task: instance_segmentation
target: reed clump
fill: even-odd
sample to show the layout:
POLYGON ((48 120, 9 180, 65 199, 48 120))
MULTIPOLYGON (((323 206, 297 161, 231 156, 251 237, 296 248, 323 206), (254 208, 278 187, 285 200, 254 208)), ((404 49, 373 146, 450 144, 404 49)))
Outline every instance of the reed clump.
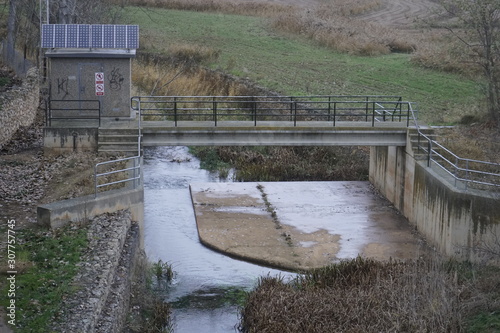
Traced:
MULTIPOLYGON (((290 282, 284 282, 281 278, 267 277, 261 278, 256 289, 249 294, 247 301, 241 312, 241 332, 431 332, 461 332, 465 331, 467 317, 479 309, 491 306, 498 307, 498 301, 481 297, 485 296, 485 292, 475 284, 472 279, 463 275, 463 264, 455 263, 443 263, 434 259, 422 259, 404 262, 393 261, 383 262, 359 257, 351 260, 346 260, 330 266, 309 271, 290 282)), ((494 296, 498 299, 498 293, 494 296)))
POLYGON ((369 155, 366 148, 352 147, 218 147, 209 149, 215 149, 221 160, 235 167, 235 180, 240 181, 325 181, 366 180, 368 176, 368 163, 369 155))

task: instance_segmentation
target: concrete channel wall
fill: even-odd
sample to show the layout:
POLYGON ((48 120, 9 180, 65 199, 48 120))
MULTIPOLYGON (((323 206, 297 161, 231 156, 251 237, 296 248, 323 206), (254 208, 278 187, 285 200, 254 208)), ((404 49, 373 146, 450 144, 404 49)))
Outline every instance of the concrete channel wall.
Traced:
POLYGON ((423 161, 416 160, 413 154, 409 138, 407 147, 372 147, 370 159, 370 181, 428 240, 429 244, 437 248, 441 253, 461 259, 476 262, 487 259, 487 249, 491 247, 500 247, 497 240, 500 235, 500 216, 499 193, 475 190, 461 190, 456 187, 444 177, 437 173, 423 161))

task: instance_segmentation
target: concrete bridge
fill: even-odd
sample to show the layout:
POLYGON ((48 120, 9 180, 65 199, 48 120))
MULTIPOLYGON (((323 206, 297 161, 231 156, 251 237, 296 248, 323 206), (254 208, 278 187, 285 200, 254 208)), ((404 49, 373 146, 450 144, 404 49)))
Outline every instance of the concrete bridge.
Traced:
MULTIPOLYGON (((140 150, 141 146, 182 145, 356 145, 370 146, 370 182, 433 244, 443 253, 473 260, 481 259, 483 248, 497 245, 500 232, 500 208, 498 204, 500 184, 500 164, 461 158, 438 143, 430 133, 417 125, 414 105, 394 96, 375 96, 243 97, 210 96, 198 97, 157 97, 137 97, 132 99, 132 109, 137 115, 132 118, 103 118, 86 114, 92 111, 79 110, 77 120, 67 116, 56 116, 49 120, 50 125, 45 130, 45 148, 57 151, 90 149, 102 152, 127 153, 138 156, 131 159, 135 164, 122 170, 134 184, 140 180, 140 150)), ((106 176, 106 172, 99 173, 96 165, 96 195, 93 200, 97 200, 97 177, 106 176)))
POLYGON ((138 123, 130 123, 127 131, 121 122, 106 122, 99 132, 99 151, 130 150, 131 145, 125 142, 132 143, 137 133, 134 128, 140 128, 143 146, 179 145, 206 146, 223 145, 242 146, 272 145, 287 146, 320 146, 343 145, 384 146, 405 146, 408 127, 414 124, 412 120, 417 114, 412 103, 403 101, 401 97, 395 96, 306 96, 302 97, 264 96, 176 96, 170 97, 160 96, 132 97, 132 105, 137 114, 138 123))

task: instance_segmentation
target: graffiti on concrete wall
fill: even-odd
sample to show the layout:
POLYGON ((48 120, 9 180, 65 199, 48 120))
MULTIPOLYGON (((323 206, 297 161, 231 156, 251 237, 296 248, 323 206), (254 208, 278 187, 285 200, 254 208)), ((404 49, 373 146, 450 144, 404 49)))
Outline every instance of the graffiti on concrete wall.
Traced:
POLYGON ((111 74, 109 77, 109 85, 110 89, 116 91, 121 90, 122 85, 124 81, 125 80, 123 76, 120 72, 120 69, 115 67, 111 72, 111 74))
POLYGON ((65 99, 67 96, 71 95, 69 91, 68 86, 69 80, 64 78, 58 78, 57 81, 57 96, 62 95, 61 99, 65 99))

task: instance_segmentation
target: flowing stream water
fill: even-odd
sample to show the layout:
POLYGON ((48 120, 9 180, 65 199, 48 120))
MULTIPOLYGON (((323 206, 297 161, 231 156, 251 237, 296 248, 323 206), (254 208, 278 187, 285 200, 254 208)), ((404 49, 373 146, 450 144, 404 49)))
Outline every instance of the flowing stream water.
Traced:
POLYGON ((145 218, 145 248, 149 261, 154 262, 160 261, 172 264, 175 274, 175 278, 165 292, 165 300, 173 305, 174 331, 178 333, 205 332, 211 333, 228 332, 237 332, 239 310, 238 301, 243 291, 251 290, 255 285, 259 277, 269 275, 274 276, 291 277, 292 274, 233 259, 213 251, 203 246, 199 241, 189 189, 189 184, 193 182, 221 182, 217 174, 200 169, 198 160, 189 153, 187 147, 158 147, 146 149, 144 156, 145 218))

